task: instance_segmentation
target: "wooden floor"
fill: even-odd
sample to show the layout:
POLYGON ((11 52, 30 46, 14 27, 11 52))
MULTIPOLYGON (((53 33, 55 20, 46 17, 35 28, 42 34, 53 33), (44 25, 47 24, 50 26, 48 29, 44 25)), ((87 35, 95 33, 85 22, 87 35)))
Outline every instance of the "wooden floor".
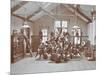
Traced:
POLYGON ((96 68, 96 61, 87 61, 87 60, 83 58, 84 59, 74 59, 70 61, 63 63, 57 63, 59 64, 55 63, 50 62, 52 61, 46 60, 36 60, 36 58, 34 57, 27 57, 13 64, 11 64, 11 72, 12 74, 16 73, 20 74, 19 73, 23 74, 21 73, 36 73, 51 72, 58 72, 59 70, 59 72, 63 71, 67 72, 68 71, 73 71, 88 70, 95 70, 96 68))

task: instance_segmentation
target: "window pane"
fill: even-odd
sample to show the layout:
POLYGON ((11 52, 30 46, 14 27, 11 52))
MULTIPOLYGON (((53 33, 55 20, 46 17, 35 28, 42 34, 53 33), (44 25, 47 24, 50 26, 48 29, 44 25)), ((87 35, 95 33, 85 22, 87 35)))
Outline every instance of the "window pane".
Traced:
POLYGON ((61 21, 55 21, 55 28, 60 27, 61 27, 60 22, 61 21))
POLYGON ((47 29, 42 29, 43 36, 47 36, 47 29))
POLYGON ((67 21, 62 21, 62 28, 67 28, 67 21))
POLYGON ((79 36, 81 36, 81 30, 80 29, 76 30, 78 31, 79 36))
POLYGON ((44 43, 47 41, 47 37, 43 37, 42 39, 42 43, 43 41, 44 43))
POLYGON ((44 42, 44 44, 47 40, 47 29, 42 29, 43 37, 42 38, 42 42, 44 42))
POLYGON ((81 31, 80 27, 76 26, 73 27, 74 34, 75 38, 74 36, 74 43, 76 44, 80 44, 80 37, 78 36, 81 36, 81 31))
POLYGON ((80 44, 80 38, 78 38, 78 44, 80 44))
POLYGON ((55 28, 55 35, 57 35, 60 31, 62 28, 62 32, 67 32, 67 21, 55 21, 54 30, 55 28))

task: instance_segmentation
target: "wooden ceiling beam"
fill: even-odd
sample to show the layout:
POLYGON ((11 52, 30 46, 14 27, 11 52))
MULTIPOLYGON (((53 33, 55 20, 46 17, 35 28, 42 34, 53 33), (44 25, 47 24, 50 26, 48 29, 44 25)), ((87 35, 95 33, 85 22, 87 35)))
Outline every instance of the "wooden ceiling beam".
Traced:
POLYGON ((31 18, 35 15, 39 13, 40 11, 41 13, 41 8, 38 9, 38 10, 28 16, 27 15, 27 20, 31 18))
MULTIPOLYGON (((14 16, 23 20, 24 21, 27 19, 23 17, 15 14, 12 14, 12 16, 14 16)), ((27 21, 31 22, 32 23, 34 22, 28 19, 27 21)))
POLYGON ((79 10, 77 11, 82 15, 90 22, 92 22, 92 20, 82 12, 79 10))
MULTIPOLYGON (((77 13, 78 13, 88 20, 88 22, 89 22, 93 21, 81 11, 79 10, 81 9, 78 4, 77 13)), ((76 8, 71 5, 69 5, 71 8, 75 10, 76 8)))
POLYGON ((12 8, 11 9, 11 13, 15 12, 17 10, 23 6, 24 5, 28 3, 28 1, 21 1, 20 3, 12 8))
POLYGON ((65 7, 71 12, 75 15, 76 14, 79 18, 88 23, 92 22, 91 21, 91 19, 82 12, 80 10, 80 6, 78 4, 77 9, 77 11, 75 13, 76 7, 75 7, 70 4, 65 5, 67 4, 63 5, 65 7))
POLYGON ((25 18, 15 14, 12 14, 12 16, 14 16, 23 20, 25 20, 25 18))
POLYGON ((31 19, 30 18, 34 16, 34 13, 33 13, 27 17, 27 20, 31 19))

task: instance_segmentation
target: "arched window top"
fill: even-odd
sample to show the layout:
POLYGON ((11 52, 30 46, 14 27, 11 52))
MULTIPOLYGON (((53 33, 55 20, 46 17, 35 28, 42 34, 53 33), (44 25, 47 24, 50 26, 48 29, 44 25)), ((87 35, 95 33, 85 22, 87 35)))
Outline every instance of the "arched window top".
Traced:
POLYGON ((79 29, 81 27, 77 26, 74 26, 71 28, 75 29, 79 29))
POLYGON ((74 40, 73 39, 74 43, 75 44, 80 44, 81 38, 80 40, 81 36, 80 38, 81 34, 81 30, 79 26, 73 26, 72 29, 73 34, 74 38, 73 36, 74 40))

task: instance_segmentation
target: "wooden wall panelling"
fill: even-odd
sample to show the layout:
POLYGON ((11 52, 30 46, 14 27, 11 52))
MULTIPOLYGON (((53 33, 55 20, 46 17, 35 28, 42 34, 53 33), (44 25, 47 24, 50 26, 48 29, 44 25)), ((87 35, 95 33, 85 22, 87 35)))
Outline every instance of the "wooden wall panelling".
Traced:
POLYGON ((11 39, 11 63, 14 63, 19 60, 23 58, 24 58, 24 47, 23 43, 19 41, 18 43, 13 42, 14 36, 12 34, 11 39))
POLYGON ((36 52, 40 43, 40 37, 38 36, 32 36, 32 51, 35 52, 36 52))

